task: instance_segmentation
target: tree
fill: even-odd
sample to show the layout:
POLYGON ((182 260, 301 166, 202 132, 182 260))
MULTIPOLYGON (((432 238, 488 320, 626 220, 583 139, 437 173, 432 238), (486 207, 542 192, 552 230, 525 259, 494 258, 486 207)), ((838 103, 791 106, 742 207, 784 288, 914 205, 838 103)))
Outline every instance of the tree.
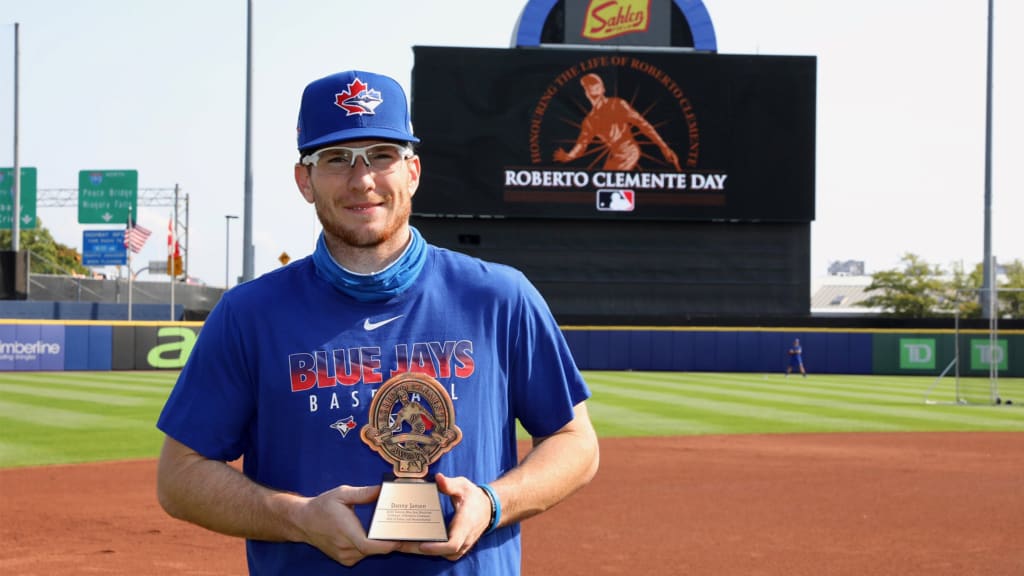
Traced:
MULTIPOLYGON (((30 272, 34 273, 67 275, 76 274, 88 275, 91 271, 81 263, 82 258, 77 249, 62 244, 55 241, 50 233, 42 224, 41 219, 37 219, 37 227, 33 229, 24 229, 19 232, 20 249, 30 251, 30 272)), ((0 246, 11 247, 12 232, 8 230, 0 230, 0 246)))
POLYGON ((865 290, 871 295, 859 304, 865 307, 881 307, 887 315, 909 318, 937 316, 939 308, 939 297, 944 291, 944 284, 938 277, 944 272, 937 266, 933 267, 916 255, 907 252, 902 259, 904 270, 895 269, 878 272, 872 275, 872 282, 865 290))
MULTIPOLYGON (((865 307, 881 307, 887 315, 911 318, 932 317, 957 313, 964 318, 979 318, 983 315, 979 295, 983 285, 983 266, 979 262, 969 273, 965 272, 962 265, 954 265, 950 275, 945 275, 940 267, 930 265, 914 254, 907 253, 902 257, 903 269, 886 270, 872 274, 872 283, 864 290, 870 295, 858 305, 865 307)), ((1002 272, 996 279, 998 290, 999 316, 1005 318, 1024 319, 1024 290, 1024 276, 1024 262, 1018 259, 1001 266, 1002 272)))
POLYGON ((983 269, 980 263, 969 273, 965 273, 962 264, 953 266, 953 275, 947 283, 943 300, 940 304, 940 309, 950 313, 958 312, 961 318, 978 318, 982 317, 981 306, 978 295, 982 285, 983 269))
MULTIPOLYGON (((999 293, 999 304, 1001 313, 1009 318, 1024 319, 1024 291, 1020 291, 1012 292, 1008 291, 999 293)), ((1024 290, 1024 261, 1017 259, 1010 263, 1002 265, 1004 269, 1006 280, 1005 284, 998 287, 1004 289, 1024 290)))

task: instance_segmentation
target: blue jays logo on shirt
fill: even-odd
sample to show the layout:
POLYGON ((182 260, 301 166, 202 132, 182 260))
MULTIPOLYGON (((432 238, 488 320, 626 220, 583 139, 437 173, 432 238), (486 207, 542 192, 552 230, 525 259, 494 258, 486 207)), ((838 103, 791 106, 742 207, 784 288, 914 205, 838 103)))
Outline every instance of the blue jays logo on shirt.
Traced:
MULTIPOLYGON (((317 412, 322 408, 333 411, 346 406, 352 410, 363 404, 361 385, 377 385, 398 374, 416 373, 447 381, 449 398, 457 401, 456 383, 471 378, 476 370, 476 362, 473 356, 473 343, 469 340, 446 340, 395 344, 391 355, 385 347, 373 346, 340 347, 288 354, 290 392, 308 394, 309 412, 317 412), (324 398, 318 396, 322 391, 324 398)), ((355 424, 343 418, 330 426, 344 437, 355 424)))
POLYGON ((348 432, 357 426, 352 416, 351 415, 338 420, 329 427, 336 430, 341 434, 343 438, 346 437, 348 432))
POLYGON ((380 91, 371 89, 367 84, 356 78, 352 83, 348 84, 346 91, 335 95, 336 100, 335 104, 346 111, 346 116, 367 114, 371 115, 375 115, 375 108, 380 105, 383 101, 380 91))

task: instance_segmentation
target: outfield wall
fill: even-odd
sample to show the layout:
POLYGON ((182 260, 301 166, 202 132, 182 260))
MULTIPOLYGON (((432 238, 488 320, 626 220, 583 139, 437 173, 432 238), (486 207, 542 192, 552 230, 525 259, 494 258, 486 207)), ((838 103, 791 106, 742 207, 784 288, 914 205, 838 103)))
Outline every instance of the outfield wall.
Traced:
MULTIPOLYGON (((783 372, 788 364, 787 351, 794 339, 799 338, 804 352, 804 362, 808 372, 847 374, 939 375, 955 356, 955 336, 952 330, 870 330, 806 328, 767 329, 763 328, 651 328, 563 327, 564 332, 581 368, 591 370, 710 371, 727 372, 783 372)), ((960 331, 961 375, 988 376, 991 356, 988 331, 980 330, 960 331)), ((1000 331, 994 357, 1003 376, 1024 376, 1024 330, 1000 331)))
POLYGON ((33 320, 29 321, 0 320, 0 371, 26 371, 53 370, 80 371, 179 369, 183 366, 201 328, 202 322, 52 321, 33 320))
MULTIPOLYGON (((811 373, 937 375, 943 371, 956 354, 953 330, 832 329, 818 328, 606 327, 564 326, 563 330, 581 370, 776 372, 785 370, 788 360, 786 352, 795 337, 801 340, 806 368, 811 373)), ((181 369, 201 329, 201 322, 125 322, 0 320, 0 371, 125 370, 181 369)), ((960 335, 961 375, 987 376, 991 362, 997 362, 1001 376, 1024 376, 1024 329, 1001 331, 993 354, 987 330, 963 330, 960 335)))

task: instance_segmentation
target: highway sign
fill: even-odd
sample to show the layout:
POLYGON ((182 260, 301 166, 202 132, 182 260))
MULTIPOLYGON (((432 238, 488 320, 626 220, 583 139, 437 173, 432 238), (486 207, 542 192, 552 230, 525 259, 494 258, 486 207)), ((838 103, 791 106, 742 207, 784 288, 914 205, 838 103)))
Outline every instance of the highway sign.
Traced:
POLYGON ((83 238, 82 265, 89 266, 122 265, 127 264, 127 250, 124 244, 124 230, 84 230, 83 238))
MULTIPOLYGON (((20 213, 19 226, 20 230, 36 228, 37 171, 35 167, 21 167, 20 196, 19 203, 20 213)), ((13 168, 0 168, 0 229, 12 230, 13 210, 14 173, 13 168)))
POLYGON ((78 222, 84 224, 127 224, 129 209, 137 217, 138 172, 134 170, 81 170, 79 176, 78 222))

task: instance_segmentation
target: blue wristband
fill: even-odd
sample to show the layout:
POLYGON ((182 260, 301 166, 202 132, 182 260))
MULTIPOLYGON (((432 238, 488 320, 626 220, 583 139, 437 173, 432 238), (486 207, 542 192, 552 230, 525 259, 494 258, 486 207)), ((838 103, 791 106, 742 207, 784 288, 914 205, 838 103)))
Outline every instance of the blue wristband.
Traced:
POLYGON ((485 492, 491 503, 491 522, 484 534, 487 534, 494 531, 499 525, 501 518, 501 503, 493 489, 489 484, 483 483, 477 485, 485 492))

